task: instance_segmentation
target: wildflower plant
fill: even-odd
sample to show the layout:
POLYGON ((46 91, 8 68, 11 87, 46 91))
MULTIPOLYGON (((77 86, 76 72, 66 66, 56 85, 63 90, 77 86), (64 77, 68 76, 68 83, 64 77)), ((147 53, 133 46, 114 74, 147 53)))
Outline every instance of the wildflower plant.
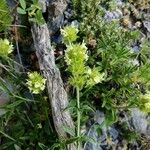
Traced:
POLYGON ((25 3, 28 3, 24 0, 19 0, 20 6, 21 7, 17 7, 17 11, 18 13, 23 15, 28 14, 29 20, 30 22, 34 22, 38 24, 39 25, 41 25, 45 23, 45 21, 42 15, 42 8, 41 8, 39 3, 38 0, 34 0, 30 1, 33 3, 28 7, 26 6, 29 6, 25 3))
MULTIPOLYGON (((96 68, 96 67, 92 69, 86 65, 86 63, 88 59, 88 54, 86 45, 83 41, 80 45, 80 43, 75 43, 75 40, 76 42, 78 35, 77 37, 78 30, 75 26, 71 25, 73 26, 67 26, 63 29, 61 29, 61 32, 63 36, 64 42, 66 44, 67 48, 65 52, 65 60, 67 64, 68 68, 67 68, 70 73, 71 73, 71 77, 69 79, 70 84, 76 88, 77 106, 77 136, 79 139, 81 135, 80 130, 80 121, 81 117, 80 108, 80 91, 83 87, 92 86, 101 82, 104 80, 104 74, 106 73, 100 73, 98 68, 96 68)), ((78 139, 77 144, 77 150, 81 149, 80 148, 80 143, 78 139)))
POLYGON ((31 72, 33 73, 28 73, 28 77, 27 81, 26 85, 27 84, 30 91, 34 94, 38 94, 42 92, 45 88, 46 79, 43 78, 40 74, 36 72, 31 72))
MULTIPOLYGON (((93 89, 89 90, 85 90, 82 95, 86 95, 84 97, 90 99, 90 104, 92 99, 94 103, 93 104, 95 108, 104 110, 106 120, 102 123, 107 126, 111 125, 116 122, 119 122, 119 111, 128 110, 131 108, 138 108, 144 112, 150 112, 150 94, 146 91, 150 91, 150 62, 149 58, 150 54, 150 46, 149 41, 145 38, 141 38, 141 31, 137 28, 127 29, 121 25, 122 21, 121 18, 111 19, 111 15, 106 17, 106 10, 110 11, 115 8, 113 2, 115 1, 109 1, 89 0, 85 1, 73 0, 74 12, 76 15, 75 19, 80 23, 80 39, 84 39, 85 42, 89 44, 88 47, 89 47, 88 51, 89 57, 88 64, 91 66, 96 65, 96 71, 100 66, 100 70, 107 72, 107 79, 100 84, 96 85, 93 89), (94 46, 89 42, 92 38, 95 42, 94 46), (95 106, 98 102, 100 104, 95 106)), ((87 68, 87 74, 91 78, 87 79, 87 83, 91 85, 94 81, 98 81, 98 78, 95 78, 93 74, 98 74, 93 72, 91 68, 87 68)), ((105 75, 101 77, 105 77, 105 75)))
POLYGON ((0 39, 0 56, 4 58, 8 57, 8 56, 13 50, 13 45, 7 40, 9 39, 0 39))
POLYGON ((68 66, 68 71, 72 73, 72 78, 71 76, 70 81, 71 85, 75 86, 79 86, 81 89, 85 83, 85 76, 84 74, 86 70, 86 68, 85 64, 88 58, 87 51, 87 47, 86 49, 85 43, 81 43, 83 44, 72 44, 68 46, 67 47, 65 56, 65 60, 68 66))
POLYGON ((150 91, 147 91, 146 94, 140 96, 139 100, 140 99, 139 103, 141 104, 139 106, 142 111, 144 112, 148 112, 149 114, 150 110, 150 91))
POLYGON ((71 42, 77 41, 76 40, 78 36, 77 37, 78 29, 73 26, 66 26, 65 29, 61 29, 61 34, 63 35, 63 39, 64 43, 68 44, 66 43, 71 42))
POLYGON ((105 73, 100 73, 100 69, 96 67, 95 67, 92 69, 88 66, 86 64, 87 61, 89 56, 88 55, 86 44, 84 41, 81 43, 75 43, 75 40, 76 42, 78 35, 77 37, 78 30, 75 26, 71 25, 72 26, 67 26, 63 28, 65 29, 61 29, 61 33, 63 37, 63 40, 67 47, 67 48, 65 51, 65 61, 68 67, 67 69, 72 75, 69 80, 71 84, 72 85, 76 87, 78 86, 81 90, 83 87, 83 86, 87 86, 91 85, 92 86, 103 81, 104 79, 105 73), (87 82, 88 79, 88 84, 87 82))
POLYGON ((94 68, 90 69, 92 68, 88 68, 87 72, 88 78, 87 82, 87 86, 92 86, 96 84, 101 83, 104 79, 105 81, 105 78, 106 74, 104 73, 100 73, 100 71, 98 67, 96 68, 95 66, 94 68))

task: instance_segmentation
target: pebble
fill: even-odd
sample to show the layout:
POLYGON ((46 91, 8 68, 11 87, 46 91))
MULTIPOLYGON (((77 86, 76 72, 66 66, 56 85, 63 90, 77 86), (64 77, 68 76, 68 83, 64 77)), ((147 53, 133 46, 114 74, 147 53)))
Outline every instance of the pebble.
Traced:
POLYGON ((117 7, 118 6, 122 6, 124 4, 122 0, 116 0, 117 7))
POLYGON ((55 44, 60 44, 62 41, 62 36, 60 35, 54 35, 51 37, 51 41, 57 43, 55 44))
POLYGON ((104 16, 104 20, 109 21, 111 21, 113 19, 118 19, 124 15, 122 14, 121 10, 118 9, 115 11, 110 12, 112 11, 106 11, 104 16))
POLYGON ((76 20, 75 20, 71 22, 71 26, 72 25, 76 27, 79 28, 80 23, 76 20))
POLYGON ((131 120, 133 124, 133 125, 136 130, 137 131, 142 134, 144 134, 150 136, 150 126, 147 119, 147 113, 141 112, 138 108, 134 108, 132 109, 131 110, 131 120))
POLYGON ((70 12, 66 11, 64 13, 66 19, 67 19, 71 18, 72 14, 70 12))
POLYGON ((148 21, 143 21, 143 24, 145 28, 146 28, 149 33, 150 31, 150 22, 148 21))

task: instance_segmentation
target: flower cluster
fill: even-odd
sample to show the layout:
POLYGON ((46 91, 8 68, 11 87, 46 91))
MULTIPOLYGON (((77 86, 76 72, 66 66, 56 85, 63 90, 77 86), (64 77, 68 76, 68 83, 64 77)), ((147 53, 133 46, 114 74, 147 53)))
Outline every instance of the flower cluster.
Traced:
POLYGON ((71 25, 73 26, 67 26, 63 28, 65 29, 61 29, 61 33, 63 36, 64 43, 69 44, 67 43, 72 42, 76 41, 76 40, 78 36, 77 37, 78 30, 75 26, 71 25))
POLYGON ((89 68, 87 70, 87 77, 88 79, 87 86, 92 86, 98 83, 101 83, 104 79, 105 81, 105 73, 100 73, 100 72, 99 68, 94 67, 93 69, 89 68))
POLYGON ((68 66, 68 71, 71 72, 72 75, 69 80, 71 84, 71 85, 82 88, 84 85, 88 86, 92 86, 103 81, 104 79, 104 73, 100 73, 98 68, 96 68, 96 67, 92 69, 86 66, 86 63, 88 59, 88 56, 86 44, 83 42, 82 44, 76 43, 72 43, 76 41, 77 37, 78 29, 77 30, 75 26, 68 26, 61 30, 61 34, 62 33, 67 48, 65 52, 65 60, 68 66))
POLYGON ((68 46, 67 47, 65 54, 65 60, 68 66, 69 66, 69 70, 74 74, 82 74, 84 67, 85 62, 88 60, 87 49, 85 45, 85 43, 81 43, 83 44, 72 44, 68 46))
POLYGON ((6 39, 2 40, 4 39, 0 39, 0 56, 2 57, 6 57, 12 52, 13 46, 14 45, 10 44, 10 42, 6 39))
POLYGON ((30 91, 34 94, 38 94, 45 89, 45 85, 46 79, 43 78, 39 73, 35 72, 31 73, 28 73, 28 77, 27 81, 26 85, 27 84, 30 91))
POLYGON ((81 87, 83 86, 85 82, 85 78, 84 74, 86 70, 85 64, 88 58, 87 51, 87 47, 86 49, 85 43, 81 43, 83 44, 72 44, 68 45, 65 53, 65 60, 68 66, 68 72, 69 70, 72 74, 72 77, 70 78, 70 82, 72 85, 81 87))
POLYGON ((150 112, 150 91, 148 91, 148 92, 140 97, 140 109, 145 112, 150 112))

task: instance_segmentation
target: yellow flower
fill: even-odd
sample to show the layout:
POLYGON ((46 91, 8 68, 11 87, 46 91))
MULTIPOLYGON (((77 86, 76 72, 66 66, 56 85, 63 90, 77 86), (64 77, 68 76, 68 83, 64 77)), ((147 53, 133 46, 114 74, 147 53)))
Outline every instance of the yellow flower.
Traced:
POLYGON ((26 85, 27 84, 30 91, 34 94, 38 94, 44 90, 45 88, 46 79, 44 79, 41 75, 36 72, 32 72, 34 73, 28 73, 28 77, 27 81, 26 85))
POLYGON ((13 50, 13 45, 11 44, 10 43, 7 39, 2 40, 4 39, 0 39, 0 56, 3 57, 7 57, 13 50))
POLYGON ((139 103, 140 103, 140 109, 145 112, 150 112, 150 91, 147 91, 147 93, 143 95, 141 95, 139 103))
POLYGON ((98 68, 94 68, 92 69, 88 67, 86 73, 88 77, 87 86, 92 86, 96 84, 101 83, 104 79, 105 81, 105 73, 100 73, 98 68))
POLYGON ((144 105, 147 110, 150 110, 150 101, 149 103, 145 103, 144 105))
POLYGON ((64 43, 69 44, 67 43, 76 41, 77 37, 78 30, 75 26, 71 25, 73 26, 67 26, 63 28, 65 29, 61 29, 61 33, 63 36, 64 43))

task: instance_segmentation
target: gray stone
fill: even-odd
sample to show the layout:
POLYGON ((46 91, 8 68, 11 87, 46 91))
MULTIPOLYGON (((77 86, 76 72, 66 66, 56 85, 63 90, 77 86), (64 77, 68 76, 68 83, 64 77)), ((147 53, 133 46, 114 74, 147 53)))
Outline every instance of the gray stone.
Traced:
POLYGON ((108 11, 107 10, 104 16, 104 19, 108 21, 108 20, 112 20, 114 16, 112 12, 108 11))
POLYGON ((118 138, 119 134, 117 130, 113 127, 108 127, 109 134, 111 135, 113 140, 116 140, 118 138))
POLYGON ((75 20, 71 22, 71 26, 72 25, 76 27, 79 28, 80 23, 76 20, 75 20))
POLYGON ((150 31, 150 22, 148 21, 143 21, 143 24, 145 28, 146 28, 149 33, 150 31))
POLYGON ((98 109, 95 113, 95 122, 96 122, 101 125, 104 121, 105 119, 104 113, 99 111, 98 109))
POLYGON ((51 41, 57 44, 60 44, 62 41, 62 36, 60 35, 54 35, 51 37, 51 41))
MULTIPOLYGON (((5 88, 4 90, 2 86, 0 89, 0 106, 2 106, 8 103, 10 99, 9 100, 9 96, 7 92, 5 92, 5 88)), ((13 85, 11 85, 11 83, 6 79, 4 79, 4 82, 9 90, 12 92, 13 90, 13 85)), ((5 110, 1 108, 0 109, 0 116, 4 114, 5 114, 5 110)))
POLYGON ((122 6, 124 3, 123 4, 122 0, 116 0, 117 7, 118 6, 122 6))
MULTIPOLYGON (((105 117, 104 113, 98 110, 95 113, 94 118, 94 122, 89 128, 88 126, 87 132, 87 136, 88 136, 92 138, 97 142, 95 143, 91 143, 89 142, 85 143, 84 148, 86 150, 103 150, 102 146, 106 147, 104 146, 109 147, 107 146, 117 147, 118 141, 119 132, 114 128, 116 127, 112 126, 106 127, 105 125, 101 126, 101 133, 100 135, 98 134, 96 129, 94 128, 95 124, 98 125, 103 125, 101 124, 105 121, 105 117), (108 145, 107 141, 107 137, 109 136, 112 137, 112 144, 110 145, 108 145)), ((90 125, 89 123, 88 125, 90 125)))
POLYGON ((64 13, 67 7, 67 1, 65 0, 55 0, 50 1, 48 8, 48 21, 47 23, 50 34, 51 35, 52 35, 58 31, 61 26, 63 26, 64 22, 64 13))
POLYGON ((133 52, 137 52, 135 53, 139 52, 140 49, 139 46, 136 45, 132 48, 133 52))
POLYGON ((138 108, 135 108, 131 109, 131 120, 136 131, 138 131, 138 132, 143 134, 148 135, 150 136, 150 125, 147 119, 147 115, 148 117, 147 113, 141 112, 138 108))
POLYGON ((71 18, 72 14, 70 12, 66 11, 64 13, 66 19, 67 19, 71 18))
POLYGON ((111 21, 113 19, 118 19, 124 15, 122 14, 121 10, 117 9, 116 10, 111 12, 112 11, 105 11, 104 20, 109 21, 111 21))
POLYGON ((47 0, 39 0, 40 7, 42 8, 42 12, 45 13, 46 11, 47 4, 47 0))
POLYGON ((149 38, 150 40, 150 21, 143 21, 143 25, 147 31, 146 34, 147 38, 149 38))

